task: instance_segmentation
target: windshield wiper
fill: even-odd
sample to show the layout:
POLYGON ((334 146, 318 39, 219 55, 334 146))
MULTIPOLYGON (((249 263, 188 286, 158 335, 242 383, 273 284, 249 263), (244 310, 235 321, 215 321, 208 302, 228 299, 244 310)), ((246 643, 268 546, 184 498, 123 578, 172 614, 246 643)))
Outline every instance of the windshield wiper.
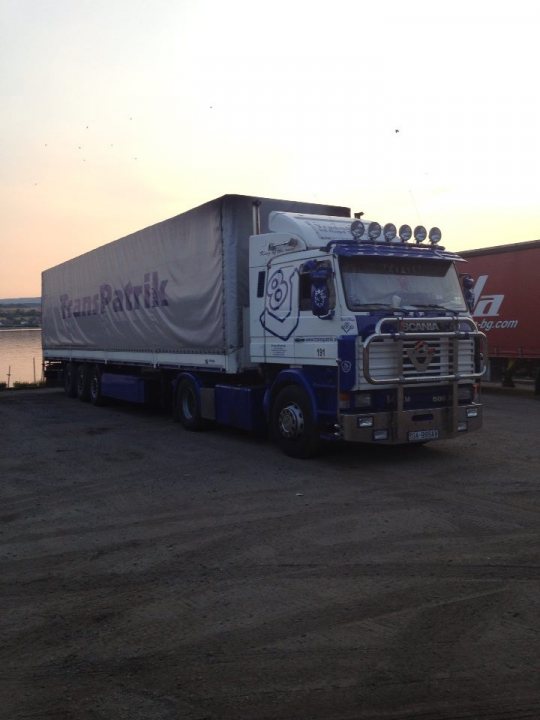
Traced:
POLYGON ((396 308, 391 305, 387 303, 370 303, 364 304, 354 305, 354 309, 359 311, 368 310, 384 309, 387 310, 397 310, 400 308, 396 308))
POLYGON ((427 303, 429 304, 416 303, 412 303, 414 304, 402 306, 402 309, 413 310, 418 308, 440 310, 449 312, 456 313, 460 312, 460 310, 453 309, 443 305, 435 304, 427 303))

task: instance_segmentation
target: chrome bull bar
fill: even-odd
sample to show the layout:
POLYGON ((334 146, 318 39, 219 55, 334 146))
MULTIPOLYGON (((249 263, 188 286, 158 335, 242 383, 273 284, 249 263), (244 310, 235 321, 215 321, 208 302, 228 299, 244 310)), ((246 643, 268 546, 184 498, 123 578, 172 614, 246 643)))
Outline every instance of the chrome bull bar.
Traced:
POLYGON ((453 330, 449 331, 425 332, 407 332, 402 329, 404 323, 411 322, 409 318, 397 317, 381 319, 376 327, 376 331, 363 343, 363 374, 368 383, 375 385, 386 385, 390 384, 399 386, 425 383, 458 382, 462 380, 482 378, 486 370, 485 358, 487 357, 487 338, 485 334, 479 331, 473 321, 467 318, 450 318, 446 317, 428 318, 429 323, 453 324, 453 330), (403 371, 404 341, 417 341, 440 340, 446 338, 452 339, 452 372, 444 374, 432 375, 423 375, 420 370, 418 375, 405 377, 403 371), (397 345, 397 353, 402 371, 398 376, 392 377, 375 378, 371 372, 370 363, 370 348, 372 344, 392 339, 397 345), (475 342, 475 356, 477 352, 481 364, 479 370, 474 372, 459 372, 459 341, 471 339, 475 342), (397 332, 381 332, 384 323, 397 325, 397 332), (461 330, 460 325, 468 324, 472 330, 461 330), (480 342, 480 348, 476 347, 476 342, 480 342))
MULTIPOLYGON (((407 324, 411 324, 411 319, 399 316, 381 319, 378 323, 374 334, 367 338, 363 345, 363 373, 366 380, 373 385, 395 385, 397 393, 396 412, 393 417, 393 432, 395 437, 403 436, 405 419, 404 404, 405 386, 425 384, 439 384, 446 381, 452 385, 451 401, 448 418, 448 432, 454 436, 458 431, 459 403, 458 392, 459 382, 463 380, 479 380, 486 372, 487 344, 487 336, 479 331, 471 319, 458 317, 454 318, 443 317, 425 318, 426 324, 439 323, 444 327, 450 326, 452 330, 445 330, 429 332, 408 332, 404 328, 407 324), (441 340, 449 337, 448 367, 451 371, 444 374, 422 374, 422 369, 417 369, 418 374, 413 376, 404 376, 404 341, 418 341, 441 340), (370 349, 373 343, 391 340, 397 344, 397 355, 399 362, 400 374, 394 377, 374 377, 370 367, 370 349), (459 341, 471 339, 474 343, 474 366, 479 368, 473 372, 459 372, 459 341), (389 332, 382 332, 385 325, 393 325, 397 330, 389 332), (470 330, 459 329, 464 326, 469 326, 470 330)), ((416 324, 421 324, 425 319, 415 319, 416 324)), ((424 370, 429 366, 428 362, 424 370)))

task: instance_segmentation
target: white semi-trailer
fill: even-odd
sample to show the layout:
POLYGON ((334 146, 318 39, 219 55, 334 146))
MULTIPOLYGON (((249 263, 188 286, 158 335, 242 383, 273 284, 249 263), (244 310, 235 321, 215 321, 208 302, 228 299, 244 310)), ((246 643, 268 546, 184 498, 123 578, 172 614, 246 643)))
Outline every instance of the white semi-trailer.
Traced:
POLYGON ((380 225, 351 217, 349 208, 233 195, 228 195, 98 248, 43 273, 43 351, 46 376, 62 373, 66 394, 99 404, 107 397, 144 403, 153 398, 170 405, 185 428, 195 431, 214 423, 261 431, 267 429, 287 454, 304 458, 317 452, 321 439, 384 443, 422 443, 476 430, 481 424, 481 407, 476 398, 477 381, 483 372, 483 340, 470 315, 455 266, 462 258, 439 247, 440 231, 416 227, 414 240, 409 226, 380 225))

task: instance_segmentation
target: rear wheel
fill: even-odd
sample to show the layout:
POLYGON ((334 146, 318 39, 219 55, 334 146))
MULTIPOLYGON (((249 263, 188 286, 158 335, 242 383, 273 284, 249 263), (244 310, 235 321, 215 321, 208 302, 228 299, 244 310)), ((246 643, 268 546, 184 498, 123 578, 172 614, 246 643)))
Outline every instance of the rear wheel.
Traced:
POLYGON ((75 364, 71 362, 68 362, 64 364, 63 372, 64 374, 64 390, 66 395, 71 398, 75 398, 77 395, 77 369, 75 364))
POLYGON ((104 400, 102 395, 101 378, 101 372, 99 366, 95 365, 90 370, 88 377, 88 385, 89 399, 92 404, 96 406, 104 405, 104 400))
POLYGON ((195 381, 185 376, 178 384, 176 394, 175 413, 175 417, 182 425, 186 429, 192 431, 199 431, 205 429, 206 423, 201 414, 199 391, 195 381))
POLYGON ((298 386, 288 386, 279 391, 273 404, 271 416, 271 429, 273 438, 284 453, 292 457, 301 458, 308 458, 316 455, 320 447, 320 439, 310 400, 306 391, 298 386))
POLYGON ((77 369, 76 376, 76 387, 77 397, 82 401, 88 401, 90 398, 90 375, 88 366, 85 364, 80 364, 77 369))

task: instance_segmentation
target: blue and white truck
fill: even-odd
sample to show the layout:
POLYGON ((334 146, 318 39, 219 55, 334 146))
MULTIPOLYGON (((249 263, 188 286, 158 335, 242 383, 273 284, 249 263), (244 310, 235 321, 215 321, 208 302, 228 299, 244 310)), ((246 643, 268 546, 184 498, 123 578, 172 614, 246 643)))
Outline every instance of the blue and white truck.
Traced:
POLYGON ((109 397, 141 403, 157 400, 172 407, 175 416, 187 430, 200 430, 214 424, 269 433, 287 455, 306 458, 316 453, 323 440, 386 444, 413 444, 453 437, 480 428, 483 412, 477 396, 478 381, 483 372, 484 339, 472 319, 456 269, 462 258, 439 246, 440 230, 382 225, 353 216, 348 208, 237 195, 227 195, 101 247, 43 272, 42 329, 45 375, 62 374, 66 395, 99 404, 109 397))

